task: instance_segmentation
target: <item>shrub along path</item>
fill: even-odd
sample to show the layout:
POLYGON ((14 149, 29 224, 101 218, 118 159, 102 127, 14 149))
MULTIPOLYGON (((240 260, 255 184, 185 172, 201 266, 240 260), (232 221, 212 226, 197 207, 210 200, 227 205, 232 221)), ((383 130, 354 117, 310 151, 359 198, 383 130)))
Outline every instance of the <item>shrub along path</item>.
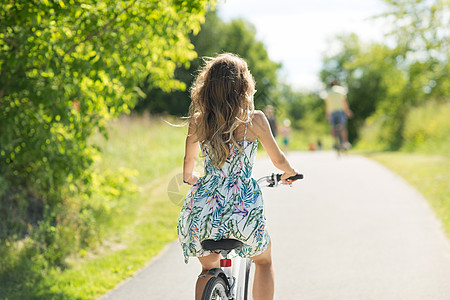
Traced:
MULTIPOLYGON (((331 152, 289 153, 292 163, 306 176, 304 180, 295 184, 292 188, 283 187, 263 190, 269 229, 273 242, 273 251, 276 280, 276 299, 385 299, 403 299, 416 300, 447 299, 450 294, 450 246, 437 219, 424 198, 401 178, 374 161, 358 156, 346 156, 339 159, 331 152)), ((194 282, 200 267, 194 258, 188 266, 184 265, 180 247, 175 241, 156 259, 134 276, 103 297, 102 300, 123 299, 193 299, 194 282)), ((255 167, 255 178, 275 170, 267 158, 258 161, 255 167)))

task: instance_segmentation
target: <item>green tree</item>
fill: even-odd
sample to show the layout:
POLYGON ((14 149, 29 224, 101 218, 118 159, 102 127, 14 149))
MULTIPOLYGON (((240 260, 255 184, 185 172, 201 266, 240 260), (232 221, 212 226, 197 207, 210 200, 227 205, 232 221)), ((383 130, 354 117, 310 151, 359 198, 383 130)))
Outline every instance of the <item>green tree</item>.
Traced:
POLYGON ((223 51, 235 53, 246 59, 251 72, 255 79, 257 92, 255 95, 255 106, 261 109, 266 105, 274 101, 273 93, 277 86, 277 71, 282 65, 271 61, 265 48, 264 44, 256 39, 256 28, 250 23, 241 19, 231 20, 226 29, 226 35, 221 37, 223 44, 223 51))
MULTIPOLYGON (((18 204, 13 196, 22 191, 27 195, 20 206, 26 210, 34 205, 41 206, 50 229, 45 232, 58 232, 59 212, 65 211, 64 202, 69 195, 81 192, 89 193, 93 174, 91 167, 96 150, 95 146, 89 144, 88 139, 97 129, 106 134, 105 126, 109 120, 123 113, 128 113, 142 92, 137 86, 145 80, 152 86, 169 89, 180 88, 184 85, 172 77, 177 65, 186 64, 197 55, 188 37, 189 33, 198 31, 210 1, 204 0, 123 1, 119 0, 69 0, 11 1, 3 0, 1 4, 0 20, 0 192, 2 207, 12 207, 18 204)), ((1 214, 3 220, 12 216, 1 214)))
POLYGON ((276 110, 277 116, 284 118, 289 118, 292 122, 293 128, 311 130, 311 128, 305 128, 304 124, 307 123, 307 127, 313 124, 317 124, 322 123, 325 113, 325 108, 323 104, 323 101, 318 94, 308 91, 296 91, 289 85, 285 83, 279 83, 273 95, 276 100, 276 110))
POLYGON ((450 53, 449 43, 450 37, 450 31, 448 30, 449 18, 449 0, 398 0, 394 1, 390 0, 384 0, 387 6, 387 11, 381 16, 390 20, 393 23, 392 30, 389 35, 396 40, 399 55, 400 67, 408 71, 409 81, 408 90, 405 96, 414 105, 419 105, 431 98, 441 101, 448 99, 450 92, 450 78, 448 75, 450 71, 449 57, 450 53))
MULTIPOLYGON (((217 15, 217 11, 209 11, 198 35, 192 34, 190 38, 199 56, 191 61, 188 68, 184 67, 179 67, 175 73, 177 79, 184 83, 184 87, 190 87, 194 79, 196 72, 203 62, 203 57, 212 57, 220 53, 229 52, 237 54, 246 60, 255 79, 257 91, 255 95, 255 102, 257 107, 262 108, 269 102, 276 100, 273 94, 277 84, 277 71, 281 65, 271 61, 263 44, 256 39, 256 30, 253 25, 243 20, 233 20, 228 23, 223 22, 217 15)), ((175 91, 168 89, 143 87, 143 89, 148 90, 146 99, 141 99, 135 109, 142 111, 146 109, 153 113, 161 113, 166 112, 177 115, 186 115, 190 103, 189 90, 179 91, 175 91)))
POLYGON ((198 34, 191 33, 189 37, 198 57, 193 59, 187 64, 180 66, 175 70, 174 77, 182 83, 182 89, 175 90, 170 88, 162 87, 153 87, 146 83, 143 84, 142 89, 146 92, 147 96, 138 100, 135 110, 140 112, 147 110, 152 113, 162 113, 167 112, 174 115, 184 115, 188 112, 190 95, 189 89, 194 79, 196 72, 201 65, 204 56, 212 56, 217 53, 221 52, 222 46, 221 41, 218 37, 224 34, 224 28, 225 24, 219 19, 215 10, 209 10, 205 16, 205 21, 202 25, 198 34))
MULTIPOLYGON (((429 59, 434 58, 439 60, 448 59, 449 50, 449 33, 448 29, 449 19, 449 0, 383 0, 387 6, 387 11, 381 16, 390 20, 393 26, 390 35, 396 38, 398 48, 402 48, 405 55, 411 52, 419 53, 429 59)), ((424 57, 420 58, 424 61, 424 57)))

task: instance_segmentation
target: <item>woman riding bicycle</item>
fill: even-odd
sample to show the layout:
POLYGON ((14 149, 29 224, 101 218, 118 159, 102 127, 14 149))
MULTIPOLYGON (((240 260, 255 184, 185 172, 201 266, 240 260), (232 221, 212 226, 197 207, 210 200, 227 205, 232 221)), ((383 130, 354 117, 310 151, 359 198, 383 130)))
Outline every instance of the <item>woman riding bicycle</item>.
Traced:
MULTIPOLYGON (((184 182, 192 185, 186 197, 179 218, 177 228, 186 263, 190 256, 197 256, 202 266, 201 276, 210 269, 219 267, 220 255, 202 249, 201 242, 207 239, 216 240, 230 238, 242 241, 245 245, 236 253, 243 257, 249 257, 255 262, 255 275, 253 287, 253 299, 273 299, 274 291, 274 274, 272 264, 270 238, 266 228, 266 220, 264 215, 262 194, 256 180, 251 177, 259 139, 275 166, 284 172, 282 181, 289 184, 295 181, 286 179, 298 173, 290 164, 276 143, 271 132, 268 121, 263 112, 254 110, 253 96, 255 92, 255 82, 244 60, 232 54, 221 54, 207 62, 201 70, 191 90, 190 118, 183 169, 184 182), (194 169, 194 163, 201 147, 205 168, 205 174, 201 179, 194 169)), ((196 291, 196 299, 200 299, 205 284, 210 279, 206 276, 197 278, 196 291)))
MULTIPOLYGON (((331 125, 333 130, 332 135, 333 133, 334 138, 338 133, 333 131, 339 130, 342 138, 342 147, 345 149, 349 149, 351 145, 348 141, 348 135, 346 126, 347 122, 347 117, 350 118, 353 116, 352 112, 349 107, 346 98, 346 93, 345 89, 341 86, 339 86, 337 80, 333 80, 331 84, 331 88, 327 95, 325 99, 326 109, 326 116, 331 125)), ((340 147, 340 145, 335 145, 336 147, 340 147)))

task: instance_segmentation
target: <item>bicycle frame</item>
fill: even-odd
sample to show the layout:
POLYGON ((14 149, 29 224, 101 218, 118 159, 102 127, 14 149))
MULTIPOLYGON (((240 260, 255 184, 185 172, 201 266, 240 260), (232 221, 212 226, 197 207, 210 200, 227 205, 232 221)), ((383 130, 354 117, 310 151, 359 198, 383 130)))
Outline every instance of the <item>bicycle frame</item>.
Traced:
POLYGON ((341 132, 343 125, 341 124, 334 124, 332 127, 332 134, 335 140, 337 146, 341 147, 343 142, 342 134, 341 132))
POLYGON ((244 258, 237 256, 235 258, 234 256, 232 263, 235 267, 232 267, 232 273, 233 277, 236 282, 236 284, 234 284, 233 288, 230 289, 230 294, 231 294, 233 298, 231 299, 247 299, 246 290, 245 291, 246 281, 245 283, 246 277, 247 266, 249 259, 252 263, 251 259, 247 258, 244 258))
POLYGON ((332 129, 332 133, 334 140, 334 147, 337 152, 337 153, 339 156, 342 151, 344 151, 348 150, 343 145, 344 143, 342 135, 342 129, 344 125, 339 123, 337 124, 333 124, 332 129))
POLYGON ((245 286, 246 282, 246 274, 248 262, 249 258, 243 258, 236 256, 232 258, 228 258, 229 253, 234 250, 229 251, 221 250, 220 253, 222 257, 220 260, 220 268, 214 268, 209 270, 206 274, 201 276, 210 275, 214 277, 222 277, 228 285, 229 291, 229 299, 231 300, 235 299, 236 300, 247 299, 246 291, 245 286))

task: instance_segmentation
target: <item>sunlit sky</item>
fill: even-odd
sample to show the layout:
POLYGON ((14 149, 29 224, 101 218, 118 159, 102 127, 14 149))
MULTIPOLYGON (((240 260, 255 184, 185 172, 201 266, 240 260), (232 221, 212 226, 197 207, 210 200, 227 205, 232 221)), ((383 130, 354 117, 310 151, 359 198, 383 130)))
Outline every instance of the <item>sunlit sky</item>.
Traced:
POLYGON ((385 27, 382 20, 375 20, 371 18, 384 12, 385 6, 382 0, 219 0, 218 11, 220 17, 225 21, 238 18, 246 19, 256 27, 257 33, 257 39, 263 42, 268 52, 270 59, 283 65, 280 76, 286 82, 298 89, 320 89, 319 73, 322 65, 322 58, 324 54, 329 54, 333 51, 327 42, 334 36, 341 33, 355 32, 364 41, 380 41, 384 39, 385 27))

